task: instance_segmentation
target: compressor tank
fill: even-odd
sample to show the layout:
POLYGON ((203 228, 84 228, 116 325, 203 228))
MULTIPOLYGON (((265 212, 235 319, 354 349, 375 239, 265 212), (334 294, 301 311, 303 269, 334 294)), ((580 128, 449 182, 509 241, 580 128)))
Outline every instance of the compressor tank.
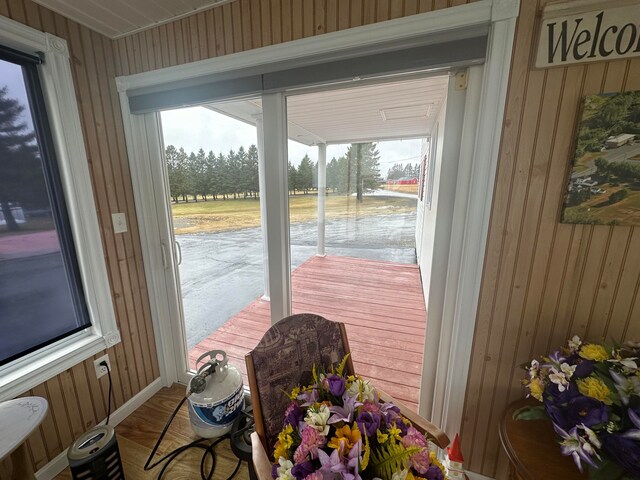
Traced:
MULTIPOLYGON (((195 433, 203 438, 213 438, 223 436, 231 430, 233 423, 244 407, 244 391, 241 373, 236 367, 227 363, 227 357, 224 351, 211 351, 204 356, 210 356, 211 360, 216 362, 215 370, 205 377, 206 384, 203 391, 196 393, 191 393, 187 400, 191 426, 195 433)), ((193 377, 187 387, 187 392, 192 391, 192 384, 197 377, 193 377)), ((202 372, 202 368, 197 371, 202 372)))

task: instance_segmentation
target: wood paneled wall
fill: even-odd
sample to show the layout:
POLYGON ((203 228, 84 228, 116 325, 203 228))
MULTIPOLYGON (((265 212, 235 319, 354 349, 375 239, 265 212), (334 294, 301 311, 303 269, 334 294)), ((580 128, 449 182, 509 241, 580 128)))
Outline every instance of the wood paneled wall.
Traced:
MULTIPOLYGON (((628 227, 562 225, 558 222, 580 97, 586 94, 640 88, 640 60, 606 62, 544 70, 532 69, 536 30, 536 15, 545 0, 523 0, 519 17, 482 288, 461 434, 468 469, 498 478, 505 478, 505 458, 500 453, 497 428, 502 410, 512 400, 521 396, 519 364, 560 344, 574 332, 595 340, 603 337, 640 338, 640 302, 635 302, 640 284, 640 232, 628 227)), ((117 313, 125 341, 112 351, 117 360, 116 399, 118 406, 157 376, 148 307, 123 136, 112 77, 136 73, 461 4, 467 0, 240 0, 112 42, 29 2, 0 0, 0 13, 69 39, 74 59, 74 71, 117 313), (108 218, 111 211, 127 211, 132 231, 122 236, 113 236, 108 218)), ((104 416, 105 382, 95 381, 89 361, 33 390, 50 398, 54 411, 30 445, 34 463, 40 466, 88 425, 104 416)))
POLYGON ((525 0, 521 3, 491 221, 468 386, 462 435, 469 468, 505 479, 506 458, 500 454, 497 427, 501 414, 509 402, 523 395, 520 380, 524 373, 518 365, 558 347, 575 333, 593 340, 640 339, 640 303, 637 298, 640 281, 640 229, 622 226, 566 225, 559 222, 581 97, 597 93, 640 89, 640 59, 593 63, 570 67, 539 70, 533 68, 537 31, 536 16, 546 1, 525 0))
MULTIPOLYGON (((45 31, 66 39, 70 48, 72 69, 99 221, 114 305, 122 342, 108 351, 112 365, 113 391, 112 412, 160 376, 159 373, 147 291, 120 110, 115 84, 114 46, 112 41, 59 15, 38 6, 30 0, 0 0, 0 14, 39 30, 45 31), (116 235, 112 231, 111 216, 112 212, 126 212, 129 232, 116 235)), ((106 417, 108 384, 107 376, 97 381, 92 358, 25 393, 48 398, 50 411, 39 430, 28 441, 29 454, 36 469, 40 468, 70 445, 79 435, 106 417)))

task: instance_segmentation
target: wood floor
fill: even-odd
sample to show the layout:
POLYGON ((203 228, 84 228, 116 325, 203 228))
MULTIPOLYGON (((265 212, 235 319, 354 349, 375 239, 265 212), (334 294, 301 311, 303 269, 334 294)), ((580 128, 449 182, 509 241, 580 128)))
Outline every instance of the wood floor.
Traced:
MULTIPOLYGON (((418 266, 337 256, 311 257, 292 273, 292 304, 294 313, 317 313, 329 319, 345 323, 356 372, 372 380, 375 384, 416 411, 418 402, 426 323, 426 311, 418 266)), ((270 325, 269 302, 258 298, 189 352, 192 367, 197 357, 208 350, 219 349, 225 350, 231 360, 246 375, 244 355, 254 347, 270 325)))
MULTIPOLYGON (((116 432, 125 474, 127 480, 156 479, 161 467, 145 472, 143 467, 168 418, 185 393, 185 386, 176 384, 170 388, 164 388, 116 427, 116 432)), ((173 422, 158 451, 156 459, 173 450, 198 438, 191 430, 186 405, 184 404, 173 422)), ((200 479, 200 463, 202 456, 202 450, 191 449, 172 463, 163 478, 169 480, 200 479)), ((230 449, 228 441, 224 440, 216 447, 217 461, 214 479, 226 479, 237 465, 237 459, 230 449)), ((246 464, 242 465, 235 479, 240 480, 248 480, 249 476, 246 464)), ((57 476, 56 480, 67 480, 72 478, 68 467, 64 472, 57 476)))

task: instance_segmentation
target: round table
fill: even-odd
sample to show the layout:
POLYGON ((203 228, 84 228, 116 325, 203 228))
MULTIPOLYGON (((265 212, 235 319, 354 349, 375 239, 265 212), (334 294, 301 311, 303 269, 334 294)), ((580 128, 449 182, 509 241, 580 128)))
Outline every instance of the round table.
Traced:
POLYGON ((512 416, 515 411, 521 407, 539 404, 540 403, 532 399, 524 399, 511 404, 504 413, 500 427, 500 439, 503 447, 510 461, 510 479, 521 480, 553 479, 572 480, 586 480, 588 476, 586 472, 580 473, 570 456, 562 456, 551 421, 547 419, 529 420, 514 420, 512 416))
POLYGON ((34 474, 25 443, 30 434, 41 424, 48 410, 48 404, 46 399, 39 397, 22 397, 0 403, 0 442, 0 477, 12 479, 34 479, 34 474))

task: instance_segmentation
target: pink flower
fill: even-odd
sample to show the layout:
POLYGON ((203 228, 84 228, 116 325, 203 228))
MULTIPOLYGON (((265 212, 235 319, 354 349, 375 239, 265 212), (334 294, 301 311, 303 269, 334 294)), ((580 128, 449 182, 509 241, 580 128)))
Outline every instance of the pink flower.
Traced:
POLYGON ((321 434, 318 430, 305 426, 301 433, 301 443, 294 453, 294 461, 296 464, 304 461, 309 454, 313 460, 318 457, 318 448, 324 446, 327 440, 325 436, 321 434))
POLYGON ((408 427, 406 436, 401 438, 401 443, 406 447, 423 447, 418 453, 414 454, 410 457, 410 461, 411 465, 418 473, 423 474, 427 473, 430 465, 428 442, 423 434, 413 427, 408 427))
POLYGON ((323 474, 319 470, 308 475, 303 479, 306 480, 323 480, 323 474))
POLYGON ((362 406, 362 411, 368 411, 366 412, 376 413, 380 414, 381 412, 379 402, 374 402, 367 400, 365 400, 362 406))
POLYGON ((423 434, 413 427, 409 427, 405 436, 401 440, 402 444, 406 447, 413 446, 428 447, 428 442, 423 434))

